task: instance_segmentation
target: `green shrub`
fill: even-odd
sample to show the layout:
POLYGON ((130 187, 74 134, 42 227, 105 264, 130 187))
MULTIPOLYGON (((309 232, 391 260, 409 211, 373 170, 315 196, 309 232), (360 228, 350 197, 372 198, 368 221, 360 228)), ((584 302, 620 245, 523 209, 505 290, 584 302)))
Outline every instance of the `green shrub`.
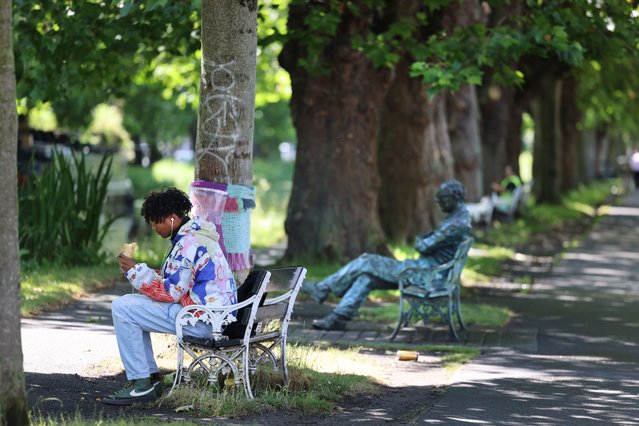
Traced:
POLYGON ((113 219, 101 223, 101 212, 111 174, 112 157, 108 155, 103 157, 94 171, 87 164, 84 155, 71 155, 70 160, 55 152, 49 165, 40 175, 33 175, 19 190, 19 207, 20 211, 19 228, 21 253, 26 263, 32 262, 36 264, 48 262, 64 265, 92 264, 101 261, 100 253, 103 241, 113 219))

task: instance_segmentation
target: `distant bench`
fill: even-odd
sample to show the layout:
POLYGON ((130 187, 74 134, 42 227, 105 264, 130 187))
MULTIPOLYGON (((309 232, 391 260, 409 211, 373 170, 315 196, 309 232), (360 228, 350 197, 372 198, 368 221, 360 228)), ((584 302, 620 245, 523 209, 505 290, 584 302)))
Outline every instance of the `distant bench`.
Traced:
POLYGON ((506 222, 512 222, 514 218, 525 213, 532 186, 532 182, 528 182, 516 188, 508 198, 501 197, 496 193, 491 193, 491 195, 482 197, 479 203, 465 203, 468 210, 473 224, 480 225, 490 226, 494 219, 502 220, 506 222))

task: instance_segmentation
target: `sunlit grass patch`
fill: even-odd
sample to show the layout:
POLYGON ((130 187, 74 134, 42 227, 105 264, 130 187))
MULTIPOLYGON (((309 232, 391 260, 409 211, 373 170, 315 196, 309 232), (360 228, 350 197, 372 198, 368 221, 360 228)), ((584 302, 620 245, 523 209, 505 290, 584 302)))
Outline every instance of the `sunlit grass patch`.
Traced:
MULTIPOLYGON (((462 313, 464 320, 467 325, 475 325, 485 327, 500 327, 506 324, 514 313, 508 309, 497 306, 481 303, 467 302, 462 299, 462 313)), ((379 306, 365 306, 359 309, 356 319, 366 321, 377 322, 395 325, 398 321, 399 309, 398 301, 395 303, 386 303, 379 306)), ((439 322, 439 318, 433 317, 433 322, 439 322)))
POLYGON ((253 382, 253 390, 256 396, 253 400, 246 399, 242 388, 203 391, 186 385, 179 386, 170 396, 164 397, 160 403, 177 409, 191 411, 197 415, 230 416, 244 416, 271 411, 295 410, 304 415, 321 416, 329 414, 335 407, 334 403, 349 395, 376 393, 378 388, 374 381, 368 377, 371 367, 355 349, 347 349, 329 348, 321 350, 309 345, 289 345, 287 350, 288 360, 289 382, 284 386, 281 382, 281 376, 270 369, 259 369, 253 382))
POLYGON ((37 314, 45 308, 56 307, 63 303, 71 301, 78 297, 83 296, 96 289, 112 283, 118 278, 118 270, 116 264, 76 267, 42 266, 33 270, 23 271, 20 284, 21 288, 21 315, 26 316, 37 314))
MULTIPOLYGON (((72 416, 57 416, 59 417, 50 416, 44 417, 37 415, 31 416, 30 423, 31 426, 94 426, 98 425, 109 426, 156 426, 159 419, 151 417, 130 417, 119 419, 104 419, 100 418, 92 420, 84 419, 79 413, 72 416)), ((172 420, 169 424, 177 426, 194 426, 201 423, 176 420, 172 420)))
POLYGON ((285 212, 278 210, 265 210, 258 204, 251 216, 251 246, 254 248, 264 248, 271 247, 279 243, 284 241, 286 237, 284 229, 285 212))

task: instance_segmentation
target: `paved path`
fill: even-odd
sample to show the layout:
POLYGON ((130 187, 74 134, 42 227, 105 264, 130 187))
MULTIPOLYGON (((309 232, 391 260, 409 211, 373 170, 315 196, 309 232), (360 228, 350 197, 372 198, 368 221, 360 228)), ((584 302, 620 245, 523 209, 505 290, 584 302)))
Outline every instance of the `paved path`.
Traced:
POLYGON ((549 276, 536 283, 528 295, 508 300, 508 305, 522 314, 512 323, 512 328, 536 326, 535 345, 515 351, 511 349, 489 352, 461 369, 453 379, 453 384, 443 398, 432 408, 416 417, 413 422, 421 424, 560 425, 616 424, 639 425, 639 256, 636 251, 639 238, 639 191, 627 197, 597 224, 589 236, 579 247, 567 253, 549 276))

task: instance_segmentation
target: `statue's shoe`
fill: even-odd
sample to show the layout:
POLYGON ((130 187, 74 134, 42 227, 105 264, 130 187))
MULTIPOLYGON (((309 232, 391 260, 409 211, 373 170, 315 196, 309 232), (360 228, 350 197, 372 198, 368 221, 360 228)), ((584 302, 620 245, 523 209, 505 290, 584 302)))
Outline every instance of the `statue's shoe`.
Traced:
POLYGON ((323 330, 345 330, 347 325, 348 319, 345 318, 337 314, 331 313, 326 317, 322 319, 313 321, 312 326, 313 328, 323 330))

